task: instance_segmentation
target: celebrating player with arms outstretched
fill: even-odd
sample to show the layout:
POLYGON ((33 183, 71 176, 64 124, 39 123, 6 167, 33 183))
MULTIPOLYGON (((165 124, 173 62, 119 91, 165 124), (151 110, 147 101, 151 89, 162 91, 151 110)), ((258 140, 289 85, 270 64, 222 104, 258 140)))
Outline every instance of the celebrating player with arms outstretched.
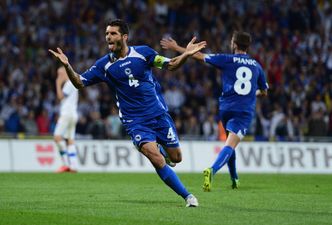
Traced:
MULTIPOLYGON (((237 188, 239 184, 239 179, 236 171, 235 158, 235 149, 241 139, 245 136, 255 112, 256 99, 256 95, 266 95, 268 87, 266 81, 264 72, 260 64, 255 60, 249 57, 247 53, 251 40, 250 34, 243 32, 234 32, 230 45, 233 54, 205 54, 198 52, 192 58, 208 63, 222 71, 222 76, 223 86, 221 96, 219 100, 219 115, 222 123, 228 133, 225 144, 214 163, 211 167, 204 170, 204 178, 203 191, 211 191, 212 179, 213 175, 227 163, 231 177, 233 188, 237 188)), ((169 49, 183 53, 185 49, 177 44, 172 38, 166 38, 161 40, 161 44, 164 49, 169 49)))
POLYGON ((115 91, 120 118, 127 132, 131 137, 134 144, 150 161, 156 170, 157 173, 164 182, 186 201, 186 206, 198 206, 198 202, 196 198, 188 192, 175 173, 165 162, 165 159, 160 152, 156 143, 163 145, 171 160, 176 163, 182 161, 181 151, 179 146, 179 142, 174 123, 167 111, 160 93, 150 67, 166 68, 169 70, 174 70, 184 63, 187 58, 199 51, 206 46, 206 42, 195 43, 195 37, 190 41, 183 54, 171 59, 161 56, 155 51, 147 46, 127 46, 129 30, 127 24, 121 20, 115 20, 107 24, 106 29, 106 39, 110 53, 101 58, 88 70, 82 74, 77 74, 70 65, 68 59, 59 47, 56 51, 49 50, 53 55, 59 59, 64 66, 72 83, 79 89, 100 82, 106 82, 111 89, 115 91))

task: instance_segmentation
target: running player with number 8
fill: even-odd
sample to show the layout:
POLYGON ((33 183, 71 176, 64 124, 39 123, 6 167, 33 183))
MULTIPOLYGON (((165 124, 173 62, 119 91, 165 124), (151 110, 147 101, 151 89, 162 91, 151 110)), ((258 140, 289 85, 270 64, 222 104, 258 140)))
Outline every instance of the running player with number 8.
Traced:
MULTIPOLYGON (((227 163, 232 181, 232 188, 238 188, 239 180, 236 170, 235 157, 235 148, 246 134, 255 112, 256 99, 256 95, 267 95, 268 85, 266 81, 265 74, 260 64, 255 60, 249 57, 247 53, 251 42, 251 35, 245 32, 239 32, 235 31, 232 37, 230 46, 233 54, 205 54, 198 52, 192 57, 200 61, 206 62, 222 71, 222 79, 223 83, 222 92, 219 101, 219 115, 222 123, 226 130, 228 135, 224 146, 221 150, 217 158, 211 167, 204 170, 204 178, 203 191, 211 191, 212 181, 213 175, 227 163)), ((171 38, 163 38, 160 43, 164 49, 169 49, 180 52, 184 52, 185 48, 180 46, 171 38)))

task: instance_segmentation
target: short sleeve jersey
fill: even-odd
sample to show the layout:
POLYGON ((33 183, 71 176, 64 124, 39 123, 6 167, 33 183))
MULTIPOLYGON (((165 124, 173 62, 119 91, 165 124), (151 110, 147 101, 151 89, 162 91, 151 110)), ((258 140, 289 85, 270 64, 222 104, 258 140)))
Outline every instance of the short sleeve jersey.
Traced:
POLYGON ((60 106, 60 115, 75 116, 77 116, 78 95, 78 91, 68 79, 64 84, 62 88, 62 91, 64 95, 64 97, 61 101, 60 106))
POLYGON ((79 76, 85 86, 91 85, 100 82, 106 82, 110 88, 114 89, 119 109, 119 115, 123 122, 141 119, 148 119, 153 118, 166 112, 167 108, 161 92, 161 88, 158 82, 156 81, 151 69, 153 66, 161 68, 167 63, 169 62, 169 59, 159 55, 156 51, 147 46, 129 46, 129 50, 127 56, 123 58, 116 59, 112 53, 108 54, 96 61, 95 65, 79 76))

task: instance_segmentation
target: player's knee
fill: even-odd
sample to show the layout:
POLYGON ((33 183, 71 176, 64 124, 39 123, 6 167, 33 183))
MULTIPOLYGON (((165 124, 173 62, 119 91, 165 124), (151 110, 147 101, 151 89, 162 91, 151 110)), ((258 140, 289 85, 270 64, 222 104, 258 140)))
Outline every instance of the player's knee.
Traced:
POLYGON ((148 157, 151 162, 155 168, 160 169, 166 164, 165 161, 165 160, 161 154, 159 153, 160 154, 156 153, 158 154, 150 154, 148 157))
POLYGON ((74 140, 72 139, 68 139, 67 141, 68 145, 73 145, 74 144, 74 140))
POLYGON ((55 137, 54 135, 54 141, 57 142, 61 142, 62 140, 61 136, 56 135, 55 137))
POLYGON ((176 151, 175 151, 171 154, 169 154, 170 156, 171 161, 175 163, 180 163, 182 160, 182 155, 180 150, 176 151))
POLYGON ((171 161, 175 163, 180 163, 182 160, 182 156, 180 156, 182 155, 171 158, 171 161))
POLYGON ((154 167, 158 169, 162 168, 165 164, 165 162, 164 158, 161 154, 157 149, 158 148, 152 148, 151 146, 145 145, 141 148, 141 152, 147 157, 154 167))

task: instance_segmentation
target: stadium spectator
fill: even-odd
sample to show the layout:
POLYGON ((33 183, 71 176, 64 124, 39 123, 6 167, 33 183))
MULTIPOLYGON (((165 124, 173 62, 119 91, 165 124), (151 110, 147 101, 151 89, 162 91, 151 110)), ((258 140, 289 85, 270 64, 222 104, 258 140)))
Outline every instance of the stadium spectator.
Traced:
POLYGON ((36 123, 35 114, 33 110, 30 110, 27 116, 23 117, 22 121, 22 125, 25 133, 28 135, 38 135, 38 128, 36 123))
POLYGON ((46 135, 50 133, 50 121, 48 113, 46 110, 47 109, 42 109, 38 116, 37 115, 36 121, 38 129, 38 131, 39 135, 46 135))
POLYGON ((311 104, 311 111, 313 114, 319 111, 323 112, 323 114, 327 111, 325 103, 324 103, 320 94, 316 94, 315 98, 314 99, 311 104))
POLYGON ((4 125, 4 121, 0 118, 0 133, 4 133, 5 129, 4 125))
POLYGON ((197 117, 192 114, 189 118, 190 119, 186 121, 184 125, 184 130, 186 131, 186 135, 190 136, 195 137, 199 136, 201 132, 201 128, 200 125, 197 120, 197 117))
POLYGON ((307 134, 310 138, 315 137, 323 137, 327 136, 328 132, 328 125, 324 119, 324 112, 322 108, 320 108, 316 111, 315 111, 309 119, 308 124, 308 134, 307 134))
POLYGON ((78 120, 77 127, 76 125, 76 129, 78 136, 78 138, 85 138, 89 139, 90 137, 89 133, 88 135, 87 133, 88 121, 86 117, 82 115, 81 115, 78 120))
POLYGON ((107 134, 105 122, 101 117, 100 112, 98 111, 94 111, 90 113, 90 121, 87 126, 87 134, 91 134, 93 138, 94 139, 98 139, 100 140, 105 139, 107 138, 107 134))
POLYGON ((168 106, 170 111, 173 112, 178 112, 181 107, 185 101, 185 97, 181 90, 174 84, 171 84, 170 87, 165 89, 164 96, 166 103, 168 106))
POLYGON ((287 133, 286 121, 285 118, 286 116, 281 107, 278 103, 275 103, 274 107, 274 111, 272 113, 270 128, 269 134, 269 138, 272 139, 278 136, 285 136, 287 133))
POLYGON ((114 106, 109 110, 111 111, 109 115, 106 120, 107 120, 107 126, 106 124, 107 134, 108 138, 113 139, 118 139, 121 137, 122 133, 122 127, 121 122, 118 116, 118 111, 116 107, 114 106))
POLYGON ((209 115, 207 119, 203 123, 202 131, 203 129, 203 136, 204 136, 206 140, 217 140, 218 136, 218 125, 213 115, 209 115))
POLYGON ((17 111, 15 110, 14 112, 10 114, 10 115, 6 121, 5 124, 5 128, 8 132, 13 133, 17 133, 22 131, 23 130, 21 124, 20 117, 17 111))

